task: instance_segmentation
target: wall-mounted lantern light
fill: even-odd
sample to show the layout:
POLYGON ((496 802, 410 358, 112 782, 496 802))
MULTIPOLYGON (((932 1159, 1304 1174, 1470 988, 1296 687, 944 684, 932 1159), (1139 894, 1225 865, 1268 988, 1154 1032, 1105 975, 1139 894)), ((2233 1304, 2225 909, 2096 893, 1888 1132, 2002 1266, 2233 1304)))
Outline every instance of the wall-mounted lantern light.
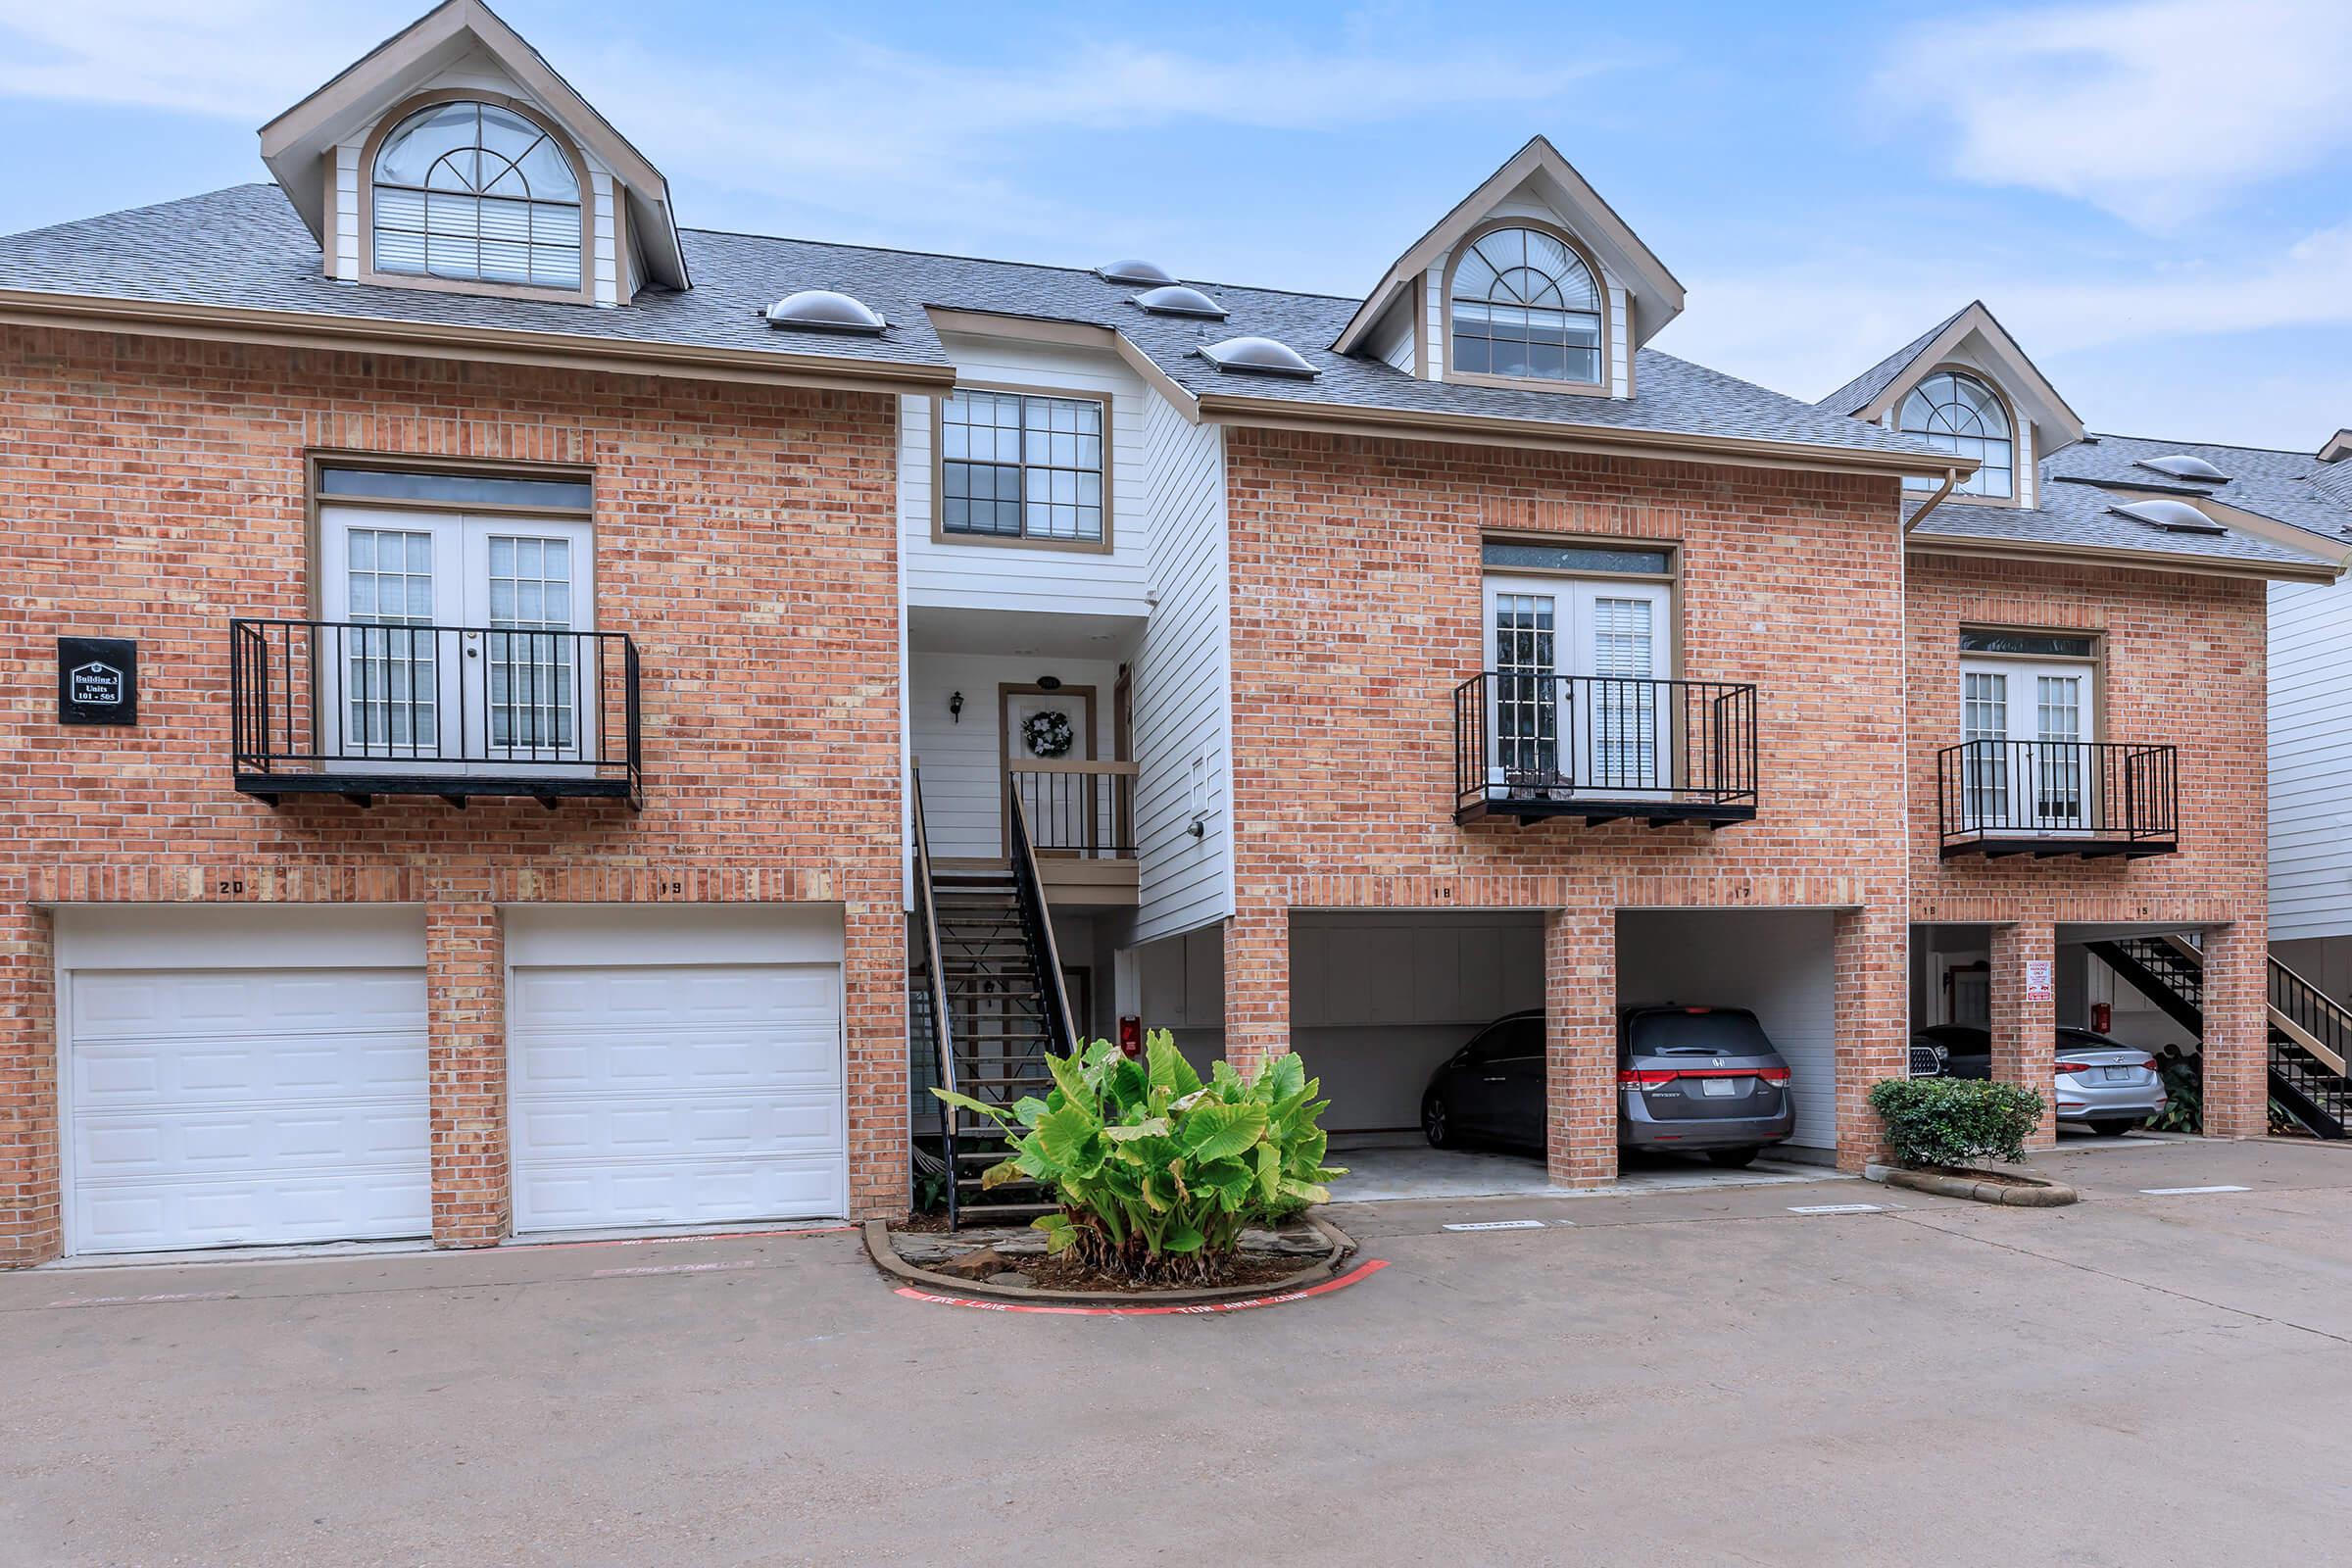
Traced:
POLYGON ((961 710, 964 705, 963 694, 958 690, 952 693, 949 705, 952 721, 959 723, 961 710))

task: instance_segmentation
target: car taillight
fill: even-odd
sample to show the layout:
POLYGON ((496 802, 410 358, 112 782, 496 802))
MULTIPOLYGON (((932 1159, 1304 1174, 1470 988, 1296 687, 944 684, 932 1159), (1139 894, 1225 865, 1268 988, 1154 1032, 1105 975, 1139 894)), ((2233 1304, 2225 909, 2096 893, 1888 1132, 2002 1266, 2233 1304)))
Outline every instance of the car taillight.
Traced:
POLYGON ((1760 1068, 1755 1075, 1767 1083, 1785 1084, 1789 1081, 1790 1071, 1787 1066, 1760 1068))
POLYGON ((2055 1064, 2055 1071, 2060 1074, 2072 1074, 2085 1072, 2092 1070, 2090 1064, 2061 1060, 2055 1064))
POLYGON ((2145 1060, 2143 1065, 2148 1071, 2161 1073, 2161 1068, 2159 1059, 2152 1055, 2145 1060))
POLYGON ((1647 1088, 1658 1087, 1672 1082, 1681 1075, 1677 1070, 1665 1069, 1622 1069, 1618 1077, 1619 1084, 1647 1088))

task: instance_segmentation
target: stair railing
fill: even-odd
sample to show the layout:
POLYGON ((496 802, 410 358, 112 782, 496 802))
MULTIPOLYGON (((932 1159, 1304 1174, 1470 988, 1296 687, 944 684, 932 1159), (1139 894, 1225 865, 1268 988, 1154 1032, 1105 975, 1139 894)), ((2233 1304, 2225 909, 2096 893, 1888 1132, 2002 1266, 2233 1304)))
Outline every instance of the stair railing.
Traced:
POLYGON ((2273 1021, 2300 1047, 2339 1077, 2345 1077, 2348 1047, 2352 1047, 2352 1017, 2317 987, 2274 956, 2268 961, 2268 1001, 2273 1021))
POLYGON ((1048 1027, 1054 1049, 1065 1056, 1078 1049, 1049 907, 1035 854, 1026 808, 1017 791, 1008 791, 1011 840, 1009 859, 1023 921, 1029 932, 1031 956, 1038 969, 1039 992, 1045 1001, 1048 1027))
MULTIPOLYGON (((918 766, 909 766, 914 853, 914 924, 918 962, 918 979, 928 992, 935 1068, 940 1086, 952 1094, 957 1092, 952 1029, 944 968, 939 950, 931 857, 927 840, 918 766)), ((946 1196, 949 1230, 957 1229, 959 1202, 956 1181, 961 1173, 956 1142, 955 1106, 941 1103, 942 1152, 947 1165, 946 1196)))

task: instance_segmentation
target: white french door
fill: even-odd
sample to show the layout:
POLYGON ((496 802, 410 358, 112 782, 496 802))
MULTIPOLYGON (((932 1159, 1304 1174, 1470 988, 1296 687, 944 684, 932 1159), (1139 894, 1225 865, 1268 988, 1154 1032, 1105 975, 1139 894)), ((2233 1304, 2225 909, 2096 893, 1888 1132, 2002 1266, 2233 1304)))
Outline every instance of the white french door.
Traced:
POLYGON ((1670 677, 1669 592, 1665 585, 1494 574, 1485 584, 1489 732, 1494 738, 1488 760, 1489 784, 1635 798, 1673 787, 1673 767, 1658 680, 1670 677))
POLYGON ((330 506, 321 514, 320 640, 314 650, 319 693, 319 752, 336 763, 368 764, 395 760, 421 771, 495 772, 514 764, 574 765, 595 755, 595 652, 567 634, 593 628, 590 530, 584 521, 330 506))
POLYGON ((1970 744, 1963 755, 1964 822, 1971 830, 2056 833, 2088 830, 2094 818, 2097 779, 2086 743, 2096 737, 2092 668, 2084 663, 2002 660, 1962 661, 1962 739, 1970 744))

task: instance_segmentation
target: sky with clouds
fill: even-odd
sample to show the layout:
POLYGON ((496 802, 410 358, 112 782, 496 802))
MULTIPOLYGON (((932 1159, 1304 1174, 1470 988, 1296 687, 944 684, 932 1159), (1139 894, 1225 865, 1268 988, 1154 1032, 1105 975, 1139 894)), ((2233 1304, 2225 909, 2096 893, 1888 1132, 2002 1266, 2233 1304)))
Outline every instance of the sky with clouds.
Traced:
MULTIPOLYGON (((1553 3, 1122 6, 1114 3, 867 6, 502 0, 503 15, 664 170, 686 223, 1081 266, 1143 252, 1190 277, 1352 294, 1535 131, 1548 135, 1689 286, 1689 309, 1655 346, 1798 395, 1820 396, 1973 297, 1983 297, 2095 429, 2310 449, 2352 418, 2352 11, 2346 0, 2103 0, 2046 5, 1553 3)), ((0 0, 0 232, 262 178, 255 128, 424 9, 370 0, 0 0)))

